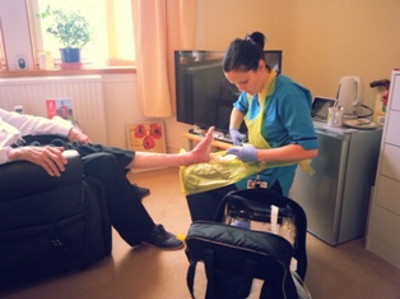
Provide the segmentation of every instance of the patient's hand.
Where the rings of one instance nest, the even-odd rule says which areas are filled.
[[[83,144],[91,143],[91,141],[89,137],[85,134],[79,130],[75,128],[72,128],[69,132],[68,136],[68,140],[71,142],[79,142]]]
[[[67,164],[67,160],[62,154],[65,148],[61,147],[57,147],[43,146],[38,147],[30,146],[25,146],[27,147],[22,147],[10,149],[7,154],[10,161],[16,161],[20,160],[27,161],[42,167],[51,176],[60,176],[61,172],[65,171],[65,165]]]
[[[193,163],[206,163],[210,161],[210,152],[211,150],[214,137],[213,138],[214,127],[210,127],[207,132],[205,136],[195,147],[190,153],[192,154],[193,158]]]

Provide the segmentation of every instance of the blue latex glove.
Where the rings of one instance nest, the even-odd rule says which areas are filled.
[[[253,162],[257,162],[257,150],[255,147],[251,146],[246,146],[242,147],[236,147],[228,148],[226,151],[227,154],[231,154],[236,156],[241,160],[246,163]]]
[[[241,146],[243,144],[243,140],[245,136],[245,135],[239,132],[240,131],[234,128],[231,128],[229,131],[230,136],[233,144],[239,146]]]

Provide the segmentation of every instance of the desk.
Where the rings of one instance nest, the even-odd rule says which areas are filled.
[[[202,140],[203,138],[202,136],[195,134],[188,133],[184,133],[183,136],[189,140],[189,146],[191,150],[193,147],[193,141],[197,141],[198,142]],[[233,147],[233,145],[229,143],[216,140],[214,140],[212,146],[224,150],[229,149],[227,148]]]

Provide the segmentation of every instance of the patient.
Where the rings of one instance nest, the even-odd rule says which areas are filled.
[[[183,154],[173,154],[138,152],[96,144],[92,144],[90,138],[78,129],[74,127],[68,122],[56,122],[45,118],[28,115],[22,115],[0,109],[0,164],[21,160],[29,161],[41,167],[51,176],[61,176],[67,162],[62,153],[65,149],[74,149],[78,151],[82,158],[84,166],[84,172],[86,176],[99,179],[104,183],[108,209],[112,225],[129,245],[134,246],[144,243],[163,249],[178,249],[183,247],[183,243],[173,234],[165,230],[161,224],[155,224],[141,202],[140,192],[135,185],[131,185],[126,176],[126,170],[130,168],[142,168],[184,166],[199,163],[209,162],[211,145],[213,140],[213,128],[209,129],[203,140],[191,151]],[[47,134],[47,138],[41,138],[43,134]],[[53,136],[49,139],[49,135],[57,135],[61,137]]]

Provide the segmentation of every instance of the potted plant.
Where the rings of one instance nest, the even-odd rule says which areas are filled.
[[[62,46],[60,49],[61,59],[62,63],[80,63],[80,51],[86,44],[92,40],[92,33],[91,33],[88,21],[81,15],[77,12],[71,11],[65,11],[58,9],[51,10],[49,6],[45,11],[36,15],[42,19],[51,19],[51,21],[45,30],[58,39]]]

